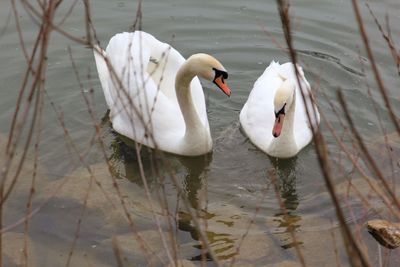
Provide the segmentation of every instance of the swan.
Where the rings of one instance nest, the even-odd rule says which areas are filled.
[[[253,88],[249,96],[240,113],[240,122],[243,130],[253,144],[272,157],[285,158],[289,158],[294,156],[313,139],[312,127],[317,130],[319,124],[320,118],[318,110],[313,100],[310,86],[304,75],[302,68],[298,65],[299,76],[302,90],[303,90],[310,116],[310,122],[308,119],[306,108],[295,73],[294,65],[290,62],[282,64],[272,61],[255,83]]]
[[[225,80],[229,77],[227,71],[218,60],[207,54],[194,54],[186,60],[180,53],[168,44],[160,41],[150,34],[142,31],[118,33],[111,38],[105,51],[96,45],[93,49],[97,70],[107,104],[110,110],[110,120],[115,131],[141,144],[178,155],[193,156],[205,154],[212,150],[212,142],[206,110],[204,93],[197,75],[216,84],[226,95],[230,96],[231,92]]]

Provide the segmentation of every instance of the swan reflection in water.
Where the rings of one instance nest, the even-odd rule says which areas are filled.
[[[298,195],[296,189],[296,176],[297,156],[287,159],[270,158],[273,167],[275,179],[274,179],[279,192],[279,197],[283,206],[278,213],[274,214],[275,219],[274,220],[277,224],[277,230],[273,233],[284,236],[282,238],[284,243],[280,246],[285,249],[291,248],[299,244],[299,240],[293,241],[290,233],[298,231],[300,227],[301,216],[295,212],[299,204]]]
[[[143,167],[142,170],[148,184],[158,183],[160,178],[165,179],[170,171],[181,181],[180,186],[191,207],[196,209],[199,208],[199,201],[203,198],[198,196],[203,186],[203,179],[207,169],[212,159],[211,153],[200,156],[190,157],[185,157],[177,155],[173,155],[166,153],[161,154],[152,149],[145,146],[135,144],[135,142],[117,133],[112,129],[109,120],[108,125],[109,135],[113,137],[110,143],[110,154],[109,159],[111,163],[113,175],[120,178],[125,178],[138,185],[143,187],[143,180],[141,176],[138,161],[138,153],[140,156],[140,162]],[[140,149],[139,153],[136,148]],[[177,191],[179,194],[179,188]]]
[[[160,181],[161,176],[167,172],[158,153],[153,150],[143,146],[140,149],[140,158],[147,183],[152,193],[160,193],[163,189],[169,205],[167,213],[171,215],[175,216],[177,229],[182,232],[177,237],[180,241],[182,245],[187,245],[185,250],[188,258],[192,260],[199,260],[203,259],[212,260],[211,254],[205,253],[200,240],[200,234],[193,221],[192,213],[196,216],[197,220],[211,220],[217,215],[210,212],[206,209],[207,201],[207,186],[206,181],[208,174],[208,168],[212,160],[212,153],[201,156],[191,157],[184,157],[165,153],[163,156],[169,164],[178,181],[181,190],[177,190],[169,178],[163,181]],[[112,168],[113,175],[120,178],[125,178],[138,185],[143,188],[143,180],[139,170],[136,146],[134,142],[120,135],[113,130],[106,117],[103,126],[103,134],[106,141],[110,146],[110,154],[109,158]],[[224,233],[214,232],[207,228],[206,235],[211,246],[225,247],[230,250],[236,239]],[[187,206],[182,202],[186,199],[191,212],[187,211]],[[192,237],[188,242],[186,232]],[[226,255],[216,255],[222,257]],[[222,254],[226,253],[222,250]],[[234,256],[234,254],[228,256]]]

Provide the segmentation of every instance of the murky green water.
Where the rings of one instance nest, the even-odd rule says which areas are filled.
[[[334,209],[326,190],[312,144],[307,147],[294,159],[278,160],[270,158],[254,147],[239,128],[238,115],[255,81],[271,60],[286,62],[289,56],[276,44],[285,45],[275,1],[245,1],[228,0],[216,1],[198,1],[190,0],[156,1],[143,1],[143,30],[172,45],[186,57],[194,53],[201,52],[212,54],[221,61],[228,70],[232,95],[230,99],[214,89],[211,83],[203,82],[208,105],[208,115],[214,143],[212,156],[189,159],[168,155],[192,207],[197,209],[210,226],[208,235],[220,259],[231,259],[236,253],[232,247],[248,227],[246,221],[258,213],[248,234],[250,242],[246,247],[256,247],[242,263],[261,265],[297,260],[289,230],[294,228],[309,266],[331,266],[335,260],[331,232],[340,240]],[[378,120],[364,82],[369,82],[388,133],[393,130],[370,72],[363,73],[360,65],[367,63],[349,1],[324,1],[308,0],[292,2],[295,45],[309,82],[313,85],[320,110],[339,133],[344,133],[340,108],[337,115],[330,109],[330,102],[337,107],[336,89],[343,89],[357,127],[363,135],[373,140],[380,136]],[[85,176],[72,171],[82,168],[69,143],[65,143],[64,133],[51,106],[50,101],[63,113],[63,119],[74,142],[94,170],[106,170],[101,149],[90,144],[94,134],[93,124],[69,59],[69,46],[85,88],[94,87],[93,95],[85,91],[86,95],[93,99],[92,109],[99,121],[105,114],[107,108],[96,71],[93,56],[90,50],[54,33],[49,48],[46,86],[47,92],[40,146],[40,160],[47,180],[41,186],[48,188],[66,175]],[[85,190],[78,196],[70,198],[68,192],[56,196],[31,220],[30,238],[35,245],[39,266],[53,266],[65,264],[82,208]],[[0,1],[0,130],[3,135],[8,133],[18,91],[26,65],[20,46],[9,1]],[[128,222],[108,219],[106,207],[89,207],[83,220],[76,257],[103,266],[115,265],[110,236],[130,233]],[[108,155],[112,155],[113,167],[127,193],[125,197],[129,203],[146,202],[143,183],[140,177],[135,151],[112,132],[108,122],[101,125]],[[92,18],[98,38],[103,48],[115,33],[129,30],[135,19],[137,2],[96,0],[92,2]],[[360,3],[378,65],[397,112],[399,112],[399,77],[388,50],[364,5]],[[192,260],[200,259],[197,234],[190,216],[182,207],[176,208],[177,193],[173,183],[167,178],[164,184],[170,211],[176,211],[178,224],[177,233],[182,252],[181,258]],[[395,42],[400,43],[400,3],[396,0],[370,2],[376,15],[383,23],[385,14],[389,14],[392,33]],[[83,5],[80,1],[62,28],[79,37],[86,35],[83,20]],[[38,28],[18,5],[25,43],[31,49]],[[26,197],[12,202],[13,208],[5,219],[5,225],[10,224],[24,214]],[[144,156],[144,171],[147,175],[150,189],[156,196],[160,186],[152,171],[151,156]],[[355,223],[360,223],[371,214],[355,201],[346,204],[354,209],[347,219]],[[151,215],[138,208],[137,227],[142,231],[155,229]],[[276,168],[280,197],[288,209],[286,216],[281,210],[267,171]],[[338,168],[335,184],[340,185],[351,171],[346,163],[338,159],[332,164],[345,165],[344,169]],[[323,123],[321,129],[325,134],[333,159],[340,149]],[[125,256],[132,262],[145,263],[139,252]],[[150,243],[159,237],[144,234]],[[344,253],[337,257],[346,265]],[[66,191],[80,189],[66,186]],[[373,245],[369,254],[376,255]],[[61,8],[65,13],[70,3]],[[330,249],[321,249],[327,242]],[[110,185],[110,195],[116,194]],[[38,196],[37,205],[43,200]]]

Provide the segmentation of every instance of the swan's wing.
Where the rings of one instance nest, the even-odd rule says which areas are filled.
[[[185,127],[183,118],[178,106],[174,105],[165,95],[155,90],[156,86],[151,79],[147,83],[138,86],[143,86],[144,90],[139,90],[137,95],[129,95],[130,101],[118,100],[116,107],[119,109],[114,111],[112,115],[113,128],[120,133],[150,147],[155,147],[154,139],[158,146],[163,145],[162,149],[168,151],[169,146],[174,147],[179,140],[184,137]]]
[[[279,67],[279,63],[271,62],[262,75],[256,81],[252,90],[249,95],[248,99],[240,113],[240,120],[242,127],[250,139],[256,146],[265,151],[266,151],[273,138],[272,133],[273,126],[275,119],[273,102],[275,93],[282,81],[277,74],[276,68]]]
[[[136,31],[137,43],[140,38],[143,43],[142,46],[146,46],[150,51],[150,57],[147,69],[148,74],[150,75],[156,85],[157,89],[161,91],[165,96],[178,105],[175,89],[175,81],[176,75],[179,69],[185,62],[185,58],[174,48],[168,44],[160,41],[151,35],[147,33],[139,31]],[[208,128],[208,122],[205,102],[204,93],[199,80],[196,76],[191,83],[191,91],[193,102],[203,124]]]
[[[147,33],[141,31],[137,31],[133,34],[135,34],[136,46],[139,47],[139,42],[149,50],[150,56],[146,71],[147,71],[159,89],[169,98],[176,101],[175,84],[175,79],[178,69],[185,63],[185,59],[178,51],[168,44],[160,41],[153,36]],[[141,51],[132,51],[136,53]]]
[[[106,51],[108,60],[113,69],[109,75],[106,86],[110,100],[109,106],[111,111],[110,116],[114,127],[118,132],[149,146],[154,147],[149,136],[149,130],[155,135],[155,139],[159,142],[158,137],[161,136],[161,139],[167,138],[172,135],[175,137],[184,134],[184,129],[183,118],[178,106],[166,96],[147,71],[152,54],[152,49],[147,44],[147,42],[154,42],[152,35],[141,32],[123,33],[115,35],[110,41]]]
[[[304,102],[302,94],[295,73],[294,66],[291,62],[287,62],[289,63],[282,64],[280,68],[280,72],[292,81],[296,86],[296,105],[294,121],[295,137],[297,146],[301,149],[305,146],[311,141],[312,137],[312,133],[310,123],[306,112],[306,104],[311,117],[311,124],[318,128],[320,118],[318,110],[312,99],[313,99],[312,93],[310,85],[305,77],[303,69],[298,65],[300,77],[301,87],[303,91],[306,102]]]

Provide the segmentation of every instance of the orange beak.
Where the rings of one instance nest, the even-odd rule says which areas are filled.
[[[276,119],[273,127],[272,134],[275,138],[279,136],[281,132],[283,125],[283,123],[285,115],[284,113],[280,113]]]
[[[224,81],[223,77],[221,76],[220,76],[216,78],[215,77],[214,82],[229,98],[231,94],[231,91],[227,84]]]

